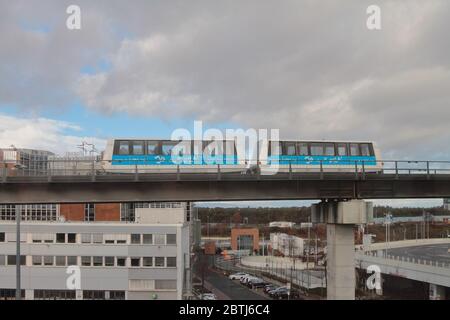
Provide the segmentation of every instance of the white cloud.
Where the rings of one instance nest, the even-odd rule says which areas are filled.
[[[67,152],[81,151],[76,147],[83,141],[94,144],[98,150],[102,150],[105,145],[105,141],[99,138],[73,135],[66,132],[69,131],[78,131],[82,130],[79,126],[66,122],[43,118],[33,118],[29,119],[21,118],[0,114],[0,147],[9,147],[13,145],[18,148],[24,148],[39,149],[51,151],[57,154],[63,154]]]

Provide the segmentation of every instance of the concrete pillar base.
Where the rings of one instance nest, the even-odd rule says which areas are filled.
[[[356,283],[354,253],[355,255],[354,236],[354,226],[358,224],[362,224],[370,222],[373,218],[373,206],[371,202],[356,199],[347,201],[323,201],[320,203],[312,205],[312,223],[327,223],[327,298],[330,300],[354,300]]]
[[[356,281],[355,276],[354,251],[354,242],[353,225],[335,224],[327,224],[327,300],[355,300],[355,285]]]
[[[433,284],[430,283],[429,299],[432,300],[444,300],[446,299],[445,294],[445,287],[439,285]]]

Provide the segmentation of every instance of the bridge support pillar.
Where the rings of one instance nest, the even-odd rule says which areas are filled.
[[[444,286],[434,284],[430,283],[429,286],[430,286],[429,291],[429,299],[432,300],[444,300],[446,299],[445,292],[446,290]]]
[[[312,223],[327,223],[327,299],[332,300],[354,300],[356,283],[355,274],[355,265],[354,226],[357,224],[363,224],[369,222],[373,216],[373,210],[372,203],[361,200],[352,200],[348,201],[323,201],[317,204],[312,205]]]

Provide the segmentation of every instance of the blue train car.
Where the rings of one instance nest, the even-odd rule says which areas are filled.
[[[217,172],[218,164],[223,172],[236,171],[242,172],[252,164],[258,163],[263,166],[271,166],[282,172],[289,170],[304,172],[322,170],[329,172],[336,171],[350,171],[361,170],[363,166],[366,172],[376,172],[382,170],[379,151],[372,142],[303,141],[288,140],[277,142],[259,143],[255,156],[250,157],[239,154],[236,141],[228,140],[220,142],[204,141],[178,141],[154,139],[113,139],[108,141],[103,157],[103,165],[105,170],[109,172],[132,172],[137,169],[141,172],[172,172],[178,167],[184,172]]]

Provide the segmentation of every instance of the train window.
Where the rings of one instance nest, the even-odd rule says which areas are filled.
[[[270,141],[269,143],[269,147],[268,154],[271,155],[279,156],[281,153],[281,149],[280,142]]]
[[[350,146],[350,155],[353,156],[359,156],[359,148],[358,144],[354,143],[351,143]]]
[[[143,155],[144,153],[144,141],[133,141],[132,144],[132,151],[133,155]]]
[[[298,143],[298,151],[300,156],[305,156],[309,154],[308,149],[308,147],[307,143]]]
[[[234,141],[228,140],[229,141],[225,141],[225,154],[229,156],[235,155],[236,154],[236,150]]]
[[[335,155],[334,144],[332,143],[326,143],[325,146],[325,155],[328,156],[333,156]]]
[[[129,145],[129,141],[120,141],[119,144],[119,154],[122,155],[126,155],[130,154]]]
[[[347,154],[347,145],[344,143],[338,143],[337,146],[337,152],[338,156],[346,156]]]
[[[162,145],[162,155],[171,155],[171,154],[173,147],[178,143],[174,142],[163,142]]]
[[[147,154],[150,155],[154,155],[158,154],[158,142],[154,141],[147,141]]]
[[[292,156],[296,155],[296,150],[295,143],[293,142],[285,142],[284,145],[284,154],[287,155]]]
[[[223,141],[204,141],[204,154],[208,156],[214,156],[223,154]]]
[[[175,145],[177,145],[178,155],[179,156],[191,155],[192,151],[191,142],[190,140],[184,140],[179,142]]]
[[[361,156],[369,156],[371,155],[370,150],[369,144],[363,143],[365,144],[360,144]]]
[[[310,145],[311,155],[316,156],[320,156],[324,155],[324,151],[323,144],[321,143],[311,143]]]

